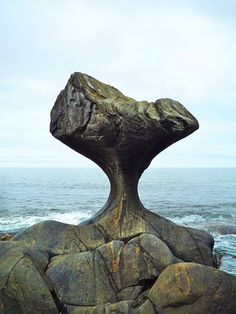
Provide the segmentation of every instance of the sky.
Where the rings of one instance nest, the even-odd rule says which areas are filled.
[[[60,91],[64,88],[71,73],[78,71],[86,73],[121,90],[124,94],[138,100],[154,101],[160,98],[171,98],[180,102],[197,118],[200,124],[200,129],[188,137],[172,145],[153,160],[151,167],[236,167],[236,1],[200,1],[105,0],[80,0],[36,1],[13,0],[0,2],[0,141],[0,167],[95,167],[94,163],[80,155],[52,137],[49,131],[50,111]]]

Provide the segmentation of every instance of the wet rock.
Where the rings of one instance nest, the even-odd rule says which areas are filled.
[[[213,224],[206,226],[208,231],[214,233],[219,233],[223,235],[230,234],[236,234],[236,225],[230,224]]]

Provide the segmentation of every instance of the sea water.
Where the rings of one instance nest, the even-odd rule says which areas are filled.
[[[140,197],[145,207],[179,224],[206,230],[212,234],[215,240],[215,249],[223,256],[221,269],[236,276],[236,168],[157,168],[149,168],[143,175],[139,184],[139,191]],[[103,172],[98,168],[6,168],[0,170],[0,233],[17,232],[38,222],[51,219],[66,223],[77,224],[90,217],[100,209],[106,201],[109,193],[109,181]]]

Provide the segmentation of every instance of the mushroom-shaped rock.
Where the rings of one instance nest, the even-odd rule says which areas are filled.
[[[119,207],[130,209],[131,207],[137,210],[142,206],[138,197],[137,188],[139,178],[155,156],[171,144],[183,138],[198,129],[198,122],[179,102],[168,99],[160,99],[154,102],[138,101],[123,95],[120,91],[85,74],[75,72],[70,78],[65,88],[59,95],[51,112],[51,119],[50,130],[53,136],[76,151],[91,159],[102,168],[109,178],[111,185],[110,195],[107,203],[97,218],[109,211]]]
[[[125,96],[116,89],[84,74],[75,73],[70,78],[64,90],[60,93],[52,110],[50,130],[55,137],[76,151],[88,157],[100,166],[109,177],[111,185],[109,199],[99,213],[85,223],[76,226],[53,221],[40,222],[18,234],[10,241],[0,242],[0,312],[5,314],[22,313],[122,313],[132,314],[177,313],[223,313],[231,314],[235,313],[236,282],[234,277],[207,266],[215,266],[212,251],[214,240],[207,232],[180,226],[144,208],[138,196],[137,188],[139,178],[155,156],[168,146],[190,134],[198,128],[198,122],[181,104],[170,99],[162,99],[149,103],[145,101],[139,102]]]
[[[198,122],[180,103],[169,99],[160,99],[154,102],[138,101],[125,96],[119,91],[113,87],[105,84],[85,74],[75,72],[70,78],[65,88],[59,95],[51,112],[51,119],[50,130],[52,135],[76,151],[91,159],[101,167],[108,176],[111,184],[110,194],[108,200],[104,206],[87,224],[94,224],[102,231],[108,240],[118,240],[129,239],[143,233],[151,233],[163,240],[169,247],[175,256],[186,261],[193,261],[209,265],[213,265],[212,251],[213,239],[205,232],[177,226],[173,223],[145,209],[139,198],[137,188],[139,178],[155,156],[168,146],[195,131],[198,127]]]

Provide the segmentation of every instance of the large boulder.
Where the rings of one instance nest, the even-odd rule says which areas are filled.
[[[7,314],[42,314],[46,313],[55,314],[59,312],[52,296],[53,288],[50,284],[49,280],[44,276],[44,271],[48,263],[48,255],[39,251],[33,251],[28,247],[12,241],[1,241],[0,246],[0,313]]]
[[[218,313],[227,314],[233,314],[236,310],[236,277],[230,275],[222,271],[209,267],[192,263],[181,263],[172,265],[164,270],[150,291],[148,297],[155,309],[157,313],[170,314],[174,313],[185,314],[196,314],[203,313],[214,314]]]

